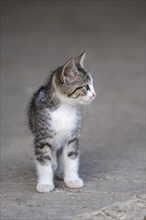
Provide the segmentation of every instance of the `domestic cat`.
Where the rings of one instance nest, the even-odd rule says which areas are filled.
[[[86,52],[85,52],[76,58],[68,60],[65,64],[53,71],[46,83],[34,94],[29,104],[28,111],[28,119],[29,127],[33,135],[35,155],[35,161],[38,180],[36,188],[37,192],[48,192],[54,189],[53,179],[55,174],[59,179],[63,179],[66,186],[70,188],[79,188],[84,186],[84,182],[79,176],[78,172],[79,162],[79,148],[80,136],[81,120],[82,116],[80,108],[83,105],[88,105],[97,96],[93,86],[93,80],[91,75],[84,67],[84,63]]]

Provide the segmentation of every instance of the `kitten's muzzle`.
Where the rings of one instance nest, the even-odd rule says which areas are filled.
[[[96,95],[96,92],[95,91],[93,92],[92,93],[89,97],[91,100],[95,99]]]
[[[95,99],[96,96],[96,92],[93,92],[92,94]]]

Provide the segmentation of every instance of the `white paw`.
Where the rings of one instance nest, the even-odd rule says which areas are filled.
[[[84,186],[84,184],[83,180],[79,178],[75,179],[69,179],[65,178],[64,181],[67,187],[70,188],[80,188]]]
[[[41,193],[45,192],[49,192],[53,190],[54,189],[54,185],[52,184],[39,184],[41,183],[37,184],[36,190]]]

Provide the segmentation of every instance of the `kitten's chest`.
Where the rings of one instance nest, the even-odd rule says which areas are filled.
[[[74,107],[66,105],[61,105],[59,108],[51,113],[51,122],[52,128],[58,137],[59,138],[66,138],[70,136],[71,136],[72,131],[76,128],[78,122],[78,118],[77,109]]]

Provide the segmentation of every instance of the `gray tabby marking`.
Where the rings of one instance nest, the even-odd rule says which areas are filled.
[[[47,81],[33,96],[29,104],[28,111],[28,117],[29,127],[32,133],[34,142],[34,148],[37,176],[38,174],[38,181],[36,189],[39,192],[48,192],[54,190],[53,176],[55,175],[63,179],[67,187],[72,188],[78,188],[83,187],[84,184],[78,173],[79,155],[79,140],[81,124],[81,117],[82,119],[80,108],[81,106],[90,104],[94,99],[96,95],[93,85],[93,80],[91,75],[84,67],[85,52],[75,59],[71,59],[51,73],[50,77]]]

